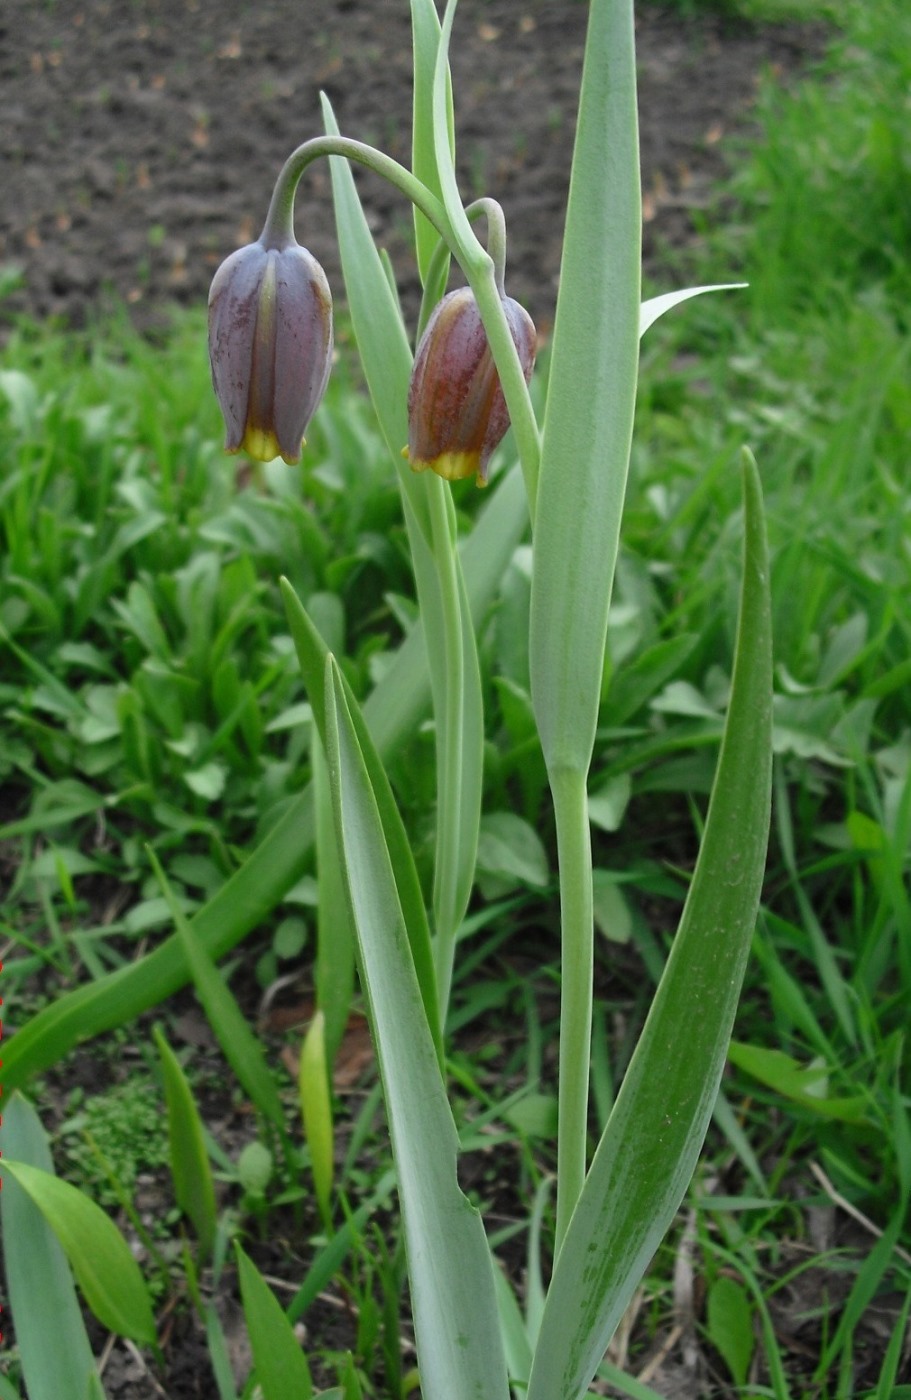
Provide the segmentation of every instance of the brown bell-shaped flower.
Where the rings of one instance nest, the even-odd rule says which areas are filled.
[[[290,237],[276,243],[255,242],[236,251],[217,270],[209,293],[209,349],[213,383],[226,426],[225,448],[266,462],[280,455],[288,464],[298,462],[306,428],[322,397],[330,370],[333,342],[331,293],[323,270],[310,253]]]
[[[407,456],[414,471],[432,470],[450,481],[476,474],[478,485],[486,485],[489,459],[509,427],[509,415],[488,340],[474,294],[468,287],[448,293],[434,309],[416,352],[408,399],[409,437]],[[528,313],[514,300],[504,297],[502,304],[527,382],[530,378],[535,359],[536,331]]]

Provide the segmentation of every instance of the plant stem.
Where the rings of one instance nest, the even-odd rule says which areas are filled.
[[[562,979],[559,1060],[558,1161],[556,1245],[558,1253],[585,1178],[592,1014],[593,945],[593,902],[591,846],[585,771],[565,768],[549,774],[556,821],[561,897]]]
[[[462,265],[476,298],[497,369],[507,406],[525,483],[530,519],[534,526],[537,488],[541,451],[541,437],[516,346],[507,322],[492,263],[489,258],[482,266]]]
[[[441,1025],[445,1025],[454,959],[456,933],[463,911],[459,907],[460,819],[463,764],[465,658],[463,648],[461,608],[457,572],[451,498],[446,483],[436,478],[428,484],[434,556],[439,580],[445,662],[443,682],[439,693],[443,703],[435,705],[437,728],[437,809],[434,890],[435,960]]]

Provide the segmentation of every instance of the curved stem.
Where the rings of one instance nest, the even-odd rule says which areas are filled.
[[[371,146],[343,136],[325,135],[306,141],[288,157],[277,179],[260,240],[266,247],[281,246],[294,237],[293,208],[297,186],[309,163],[324,156],[339,156],[367,167],[397,187],[428,219],[462,267],[476,296],[499,374],[516,439],[533,523],[540,454],[540,434],[519,359],[502,307],[502,286],[505,264],[505,230],[499,205],[493,200],[478,200],[471,210],[486,214],[492,253],[488,253],[472,234],[470,242],[455,230],[444,204],[403,165]],[[461,213],[467,228],[471,222],[464,208]]]
[[[288,157],[277,179],[260,240],[268,247],[286,242],[289,236],[293,238],[293,207],[297,186],[307,166],[315,160],[327,156],[340,156],[369,168],[399,189],[426,217],[449,246],[455,245],[452,230],[443,205],[423,183],[401,164],[369,145],[343,136],[323,135],[303,143]]]
[[[487,251],[493,263],[493,271],[496,288],[500,297],[505,297],[506,231],[505,217],[501,205],[493,198],[485,196],[480,198],[465,208],[465,212],[470,222],[482,216],[487,220]]]
[[[592,1019],[593,936],[593,902],[591,846],[585,772],[571,768],[551,772],[550,779],[556,821],[561,897],[562,976],[559,1057],[559,1102],[556,1245],[558,1252],[585,1179]]]

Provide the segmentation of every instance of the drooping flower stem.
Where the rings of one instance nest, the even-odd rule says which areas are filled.
[[[486,218],[487,226],[487,252],[492,261],[496,288],[501,298],[505,296],[506,236],[505,219],[501,205],[492,198],[485,195],[466,207],[465,214],[471,222],[482,216]]]
[[[293,231],[293,207],[298,184],[307,166],[317,159],[329,156],[340,156],[372,170],[400,190],[426,217],[449,246],[454,247],[453,234],[443,205],[422,182],[398,162],[370,145],[343,136],[323,135],[303,143],[288,157],[277,178],[261,238],[267,247],[275,238],[283,238]]]
[[[260,240],[266,247],[285,242],[293,233],[293,208],[297,187],[307,166],[321,157],[340,156],[368,168],[392,184],[424,214],[460,265],[476,297],[497,368],[515,436],[527,492],[530,516],[533,524],[540,457],[540,435],[523,370],[502,306],[505,259],[505,230],[499,205],[493,200],[480,200],[472,207],[471,218],[483,213],[487,216],[490,252],[484,249],[470,229],[469,215],[462,209],[463,227],[469,234],[453,226],[445,205],[403,165],[370,145],[343,136],[325,135],[304,142],[288,157],[277,179]]]
[[[593,900],[591,844],[585,771],[567,768],[550,773],[557,835],[561,904],[561,1003],[559,1056],[559,1098],[556,1244],[558,1252],[585,1179],[592,1013],[593,945]]]

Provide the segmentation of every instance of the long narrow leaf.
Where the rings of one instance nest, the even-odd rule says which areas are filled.
[[[457,1135],[413,963],[393,868],[375,798],[337,666],[329,658],[326,682],[327,749],[339,834],[359,948],[361,976],[371,1014],[399,1182],[423,1393],[438,1400],[508,1400],[506,1364],[497,1327],[493,1264],[480,1218],[459,1187],[456,1169]]]
[[[161,1028],[156,1026],[153,1033],[161,1060],[167,1110],[171,1170],[177,1203],[192,1223],[203,1251],[208,1255],[214,1243],[217,1219],[214,1183],[205,1144],[202,1122],[187,1079],[174,1053],[166,1041]]]
[[[256,1370],[256,1378],[264,1400],[309,1400],[313,1392],[308,1362],[282,1307],[255,1266],[240,1246],[236,1246],[241,1294]]]
[[[333,1064],[349,1018],[354,988],[354,939],[339,861],[331,801],[322,742],[318,735],[313,735],[311,743],[311,764],[314,799],[318,895],[317,918],[317,947],[315,961],[315,983],[318,1007],[325,1017],[325,1049],[329,1066]]]
[[[329,159],[338,239],[348,304],[360,356],[372,403],[396,470],[406,507],[406,523],[417,525],[428,542],[432,536],[426,501],[427,486],[424,477],[415,475],[403,461],[400,453],[408,440],[407,399],[413,357],[397,305],[382,268],[382,264],[360,202],[349,163],[341,158]],[[330,134],[338,134],[338,126],[328,99],[323,95],[322,106],[325,129]]]
[[[437,196],[442,196],[434,149],[433,128],[433,84],[440,34],[440,23],[433,0],[411,0],[414,88],[413,103],[412,168],[415,175]],[[434,252],[439,241],[439,234],[416,208],[414,214],[416,252],[421,280],[426,284]],[[448,95],[450,148],[453,148],[451,78],[447,81]]]
[[[542,1320],[527,1400],[572,1400],[583,1394],[643,1272],[672,1219],[693,1172],[717,1094],[758,907],[768,837],[771,783],[771,628],[767,550],[759,480],[754,461],[744,459],[745,557],[731,700],[701,850],[676,938],[644,1029],[601,1140],[559,1254]]]
[[[150,850],[149,855],[181,939],[199,999],[224,1054],[238,1079],[261,1113],[275,1124],[284,1133],[284,1113],[274,1078],[267,1065],[260,1041],[254,1036],[232,993],[174,898],[163,870],[155,854]]]
[[[442,1032],[439,1019],[435,976],[429,929],[420,883],[410,845],[389,781],[354,696],[345,685],[347,701],[379,812],[384,835],[397,874],[398,888],[415,968],[434,1042],[442,1063]],[[321,742],[326,745],[325,674],[328,651],[319,633],[288,581],[283,579],[281,585],[288,620]]]
[[[454,625],[446,606],[441,570],[449,571],[448,541],[441,541],[441,518],[453,516],[447,486],[430,472],[417,477],[402,461],[401,450],[407,439],[407,396],[412,356],[398,316],[393,324],[393,300],[381,276],[380,261],[346,161],[330,160],[338,235],[348,300],[362,363],[373,403],[399,477],[426,646],[438,741],[439,802],[438,855],[434,899],[438,933],[451,944],[469,898],[474,872],[483,762],[481,689],[475,634],[464,615],[464,586],[458,554],[453,561],[455,579],[449,588],[463,617]],[[422,120],[432,120],[422,139],[433,140],[434,182],[445,181],[441,160],[451,165],[451,106],[445,53],[437,53],[435,81],[444,91],[436,106],[443,130],[433,131],[436,118],[422,107]],[[429,31],[439,23],[418,7],[416,21],[424,36],[422,55],[432,47]],[[338,130],[331,107],[323,98],[324,123],[328,132]],[[450,745],[454,729],[458,731],[460,750],[457,762]]]
[[[640,337],[667,311],[680,304],[695,297],[709,292],[741,289],[747,286],[746,282],[732,284],[714,284],[688,288],[650,298],[643,302],[640,308],[639,329]]]
[[[548,770],[587,771],[593,746],[601,687],[606,630],[629,462],[638,360],[641,220],[632,0],[592,0],[580,100],[538,484],[530,620],[530,654],[532,697]]]
[[[309,1149],[316,1196],[322,1219],[329,1225],[331,1218],[331,1197],[333,1178],[333,1122],[325,1038],[325,1019],[323,1011],[317,1010],[302,1044],[299,1063],[298,1084],[299,1097],[306,1140]]]
[[[86,1400],[89,1376],[96,1370],[73,1278],[62,1247],[38,1207],[10,1175],[0,1191],[0,1219],[2,1223],[4,1268],[24,1380],[31,1397],[52,1397],[56,1400]],[[4,1157],[17,1159],[45,1172],[54,1171],[47,1139],[34,1108],[21,1095],[15,1094],[3,1111],[2,1148]]]

